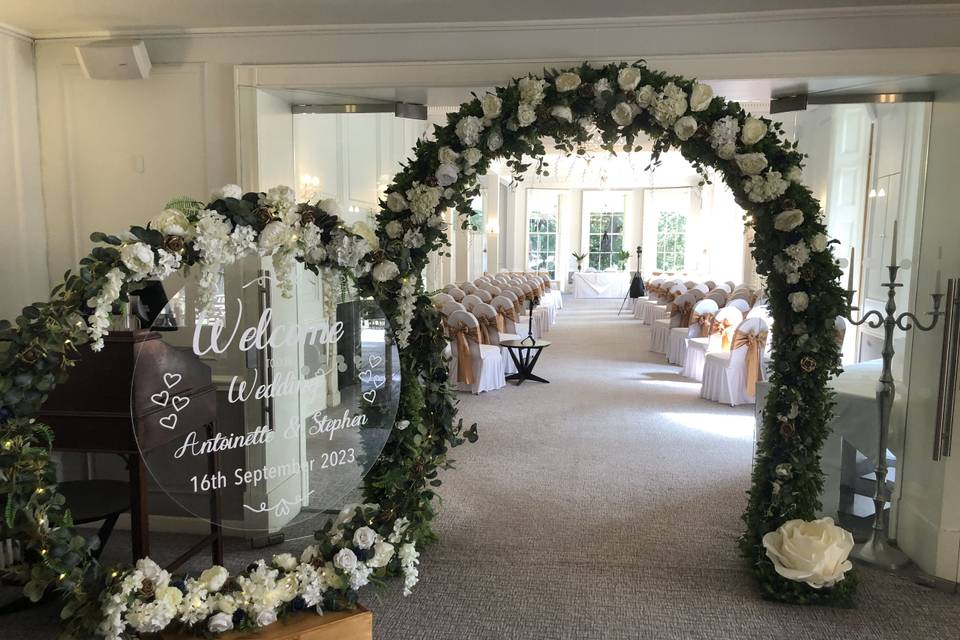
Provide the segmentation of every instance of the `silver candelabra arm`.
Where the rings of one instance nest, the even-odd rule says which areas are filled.
[[[846,319],[854,326],[859,326],[866,323],[872,328],[878,328],[884,325],[885,315],[878,310],[874,309],[865,314],[858,320],[853,320],[852,315]],[[850,307],[851,311],[859,310],[855,307]]]
[[[904,331],[908,331],[915,328],[925,332],[933,329],[937,324],[939,319],[945,312],[940,309],[941,304],[944,294],[939,293],[932,294],[934,303],[934,307],[932,311],[927,314],[931,316],[931,320],[928,325],[924,325],[918,317],[914,313],[908,312],[901,313],[895,320],[897,327]]]

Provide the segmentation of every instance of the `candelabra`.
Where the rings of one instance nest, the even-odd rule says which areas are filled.
[[[849,268],[851,275],[847,292],[851,312],[850,322],[856,326],[865,324],[875,329],[882,327],[884,331],[884,340],[882,352],[882,371],[876,393],[880,419],[877,463],[875,468],[876,484],[873,500],[875,509],[870,537],[867,541],[854,547],[851,555],[860,561],[892,570],[902,568],[910,562],[909,558],[897,548],[890,545],[884,520],[885,507],[889,499],[886,485],[887,465],[887,446],[892,408],[895,396],[895,385],[891,369],[894,354],[893,337],[895,328],[905,332],[915,329],[926,332],[934,329],[943,313],[940,308],[944,294],[940,292],[940,272],[937,273],[935,291],[932,295],[933,301],[933,311],[927,313],[933,318],[928,325],[924,325],[916,315],[908,311],[896,314],[896,289],[904,286],[896,280],[901,267],[896,264],[897,224],[895,220],[893,231],[893,247],[891,253],[891,263],[887,268],[890,280],[882,285],[888,289],[887,300],[884,312],[874,309],[862,315],[859,320],[854,320],[851,314],[859,308],[852,306],[854,292],[852,285],[853,255],[852,249]]]

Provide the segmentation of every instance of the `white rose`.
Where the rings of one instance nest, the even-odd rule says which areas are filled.
[[[695,118],[691,116],[685,116],[678,119],[674,125],[674,131],[680,140],[685,141],[694,135],[698,128],[698,124]]]
[[[335,199],[329,198],[321,201],[318,206],[321,210],[330,215],[342,217],[342,211],[339,202]]]
[[[774,225],[775,229],[785,232],[793,230],[803,222],[804,216],[802,211],[798,209],[790,209],[777,214],[774,219]]]
[[[762,153],[749,153],[745,154],[735,154],[735,160],[741,172],[745,175],[757,175],[765,169],[768,163],[766,156]]]
[[[816,233],[811,239],[809,244],[811,249],[815,252],[821,252],[825,251],[828,245],[828,239],[826,235],[822,233]]]
[[[385,226],[385,230],[389,238],[396,239],[400,237],[403,233],[403,228],[402,224],[398,221],[389,221]]]
[[[237,199],[241,199],[243,195],[241,187],[235,184],[226,184],[218,190],[213,193],[212,196],[214,200],[230,198]]]
[[[540,104],[544,98],[544,81],[539,78],[527,77],[519,80],[518,85],[520,93],[521,102],[529,104],[534,107]]]
[[[394,554],[394,546],[388,542],[382,540],[374,543],[374,556],[367,561],[367,565],[373,568],[377,568],[386,566],[392,558]]]
[[[399,274],[399,268],[395,263],[389,260],[386,260],[379,262],[373,267],[372,274],[375,281],[380,282],[385,282],[397,277]]]
[[[276,612],[272,609],[261,610],[256,616],[255,623],[258,627],[265,627],[277,622],[277,617]]]
[[[577,89],[581,83],[580,75],[572,72],[564,72],[557,76],[555,80],[555,85],[558,92],[568,92]]]
[[[492,152],[497,150],[502,147],[504,140],[501,131],[498,129],[492,129],[487,136],[487,148]]]
[[[496,94],[486,93],[481,100],[481,105],[485,119],[491,120],[499,116],[501,112],[502,105],[502,101]]]
[[[798,166],[793,166],[788,169],[784,175],[784,178],[789,181],[795,183],[800,183],[802,179],[802,169]]]
[[[482,158],[482,152],[477,147],[471,147],[464,150],[463,155],[464,162],[469,166],[472,166],[478,163]]]
[[[626,91],[635,90],[641,78],[641,71],[639,68],[630,66],[620,70],[618,74],[618,84],[621,90]]]
[[[518,108],[517,117],[518,124],[523,128],[532,124],[536,121],[536,112],[532,105],[521,103]]]
[[[289,553],[281,553],[273,556],[272,561],[273,565],[286,571],[291,571],[296,568],[298,563],[295,557]]]
[[[170,576],[168,572],[160,567],[157,563],[150,558],[146,557],[137,561],[136,568],[142,575],[143,579],[150,580],[153,584],[155,588],[159,588],[166,587],[169,583]]]
[[[166,209],[149,222],[149,227],[160,232],[165,235],[172,236],[191,237],[195,230],[185,214],[175,209]]]
[[[442,146],[438,152],[438,158],[441,164],[446,163],[451,164],[455,164],[460,156],[458,153],[448,146]]]
[[[288,242],[292,235],[290,228],[282,222],[277,220],[268,223],[260,233],[258,244],[261,251],[264,255],[269,255]]]
[[[403,431],[404,430],[408,427],[410,423],[409,420],[401,420],[396,423],[396,427],[399,431]]]
[[[573,115],[570,107],[560,105],[552,107],[550,114],[558,120],[570,123],[573,121]]]
[[[178,607],[182,601],[183,595],[179,588],[167,586],[160,589],[155,592],[155,600],[161,602],[164,606],[172,608]]]
[[[652,103],[656,96],[656,91],[652,85],[644,85],[637,93],[637,104],[641,107],[647,107]]]
[[[364,526],[357,529],[354,534],[353,539],[354,545],[361,549],[367,549],[371,548],[376,540],[377,536],[375,531],[369,527]]]
[[[612,110],[611,115],[614,121],[619,125],[624,127],[630,125],[633,121],[636,114],[632,106],[627,103],[621,102]]]
[[[768,558],[773,562],[776,572],[787,579],[805,583],[815,589],[831,586],[844,578],[844,574],[853,567],[847,557],[855,544],[851,533],[835,525],[831,517],[826,517],[815,521],[791,520],[785,523],[775,531],[767,533],[762,540]]]
[[[741,139],[745,145],[751,145],[763,139],[766,135],[769,127],[760,119],[752,117],[748,117],[744,123],[741,132]]]
[[[232,615],[222,612],[213,615],[209,618],[207,628],[212,633],[223,633],[232,629],[233,627]]]
[[[202,572],[199,578],[199,582],[204,585],[208,592],[215,592],[221,590],[229,575],[228,571],[223,566],[215,565]]]
[[[334,566],[339,569],[346,572],[350,572],[357,566],[358,560],[356,556],[352,550],[347,548],[343,548],[334,556],[333,561]]]
[[[456,183],[459,177],[459,170],[455,164],[443,163],[436,170],[435,174],[438,184],[442,187],[447,187]]]
[[[712,87],[708,85],[699,83],[694,83],[690,96],[690,107],[691,111],[697,112],[705,110],[709,105],[714,95]]]
[[[121,259],[124,265],[136,276],[142,277],[149,273],[154,267],[155,261],[153,250],[149,245],[141,242],[123,245],[120,250]]]
[[[479,135],[483,128],[483,124],[481,120],[474,116],[463,116],[457,123],[455,127],[455,131],[462,144],[467,147],[475,146],[479,140]]]
[[[807,293],[802,291],[798,292],[794,292],[788,295],[788,299],[794,312],[801,312],[807,309],[809,302],[809,297]]]
[[[386,203],[388,209],[393,212],[396,213],[406,210],[408,208],[408,204],[402,193],[393,190],[392,192],[388,193]]]

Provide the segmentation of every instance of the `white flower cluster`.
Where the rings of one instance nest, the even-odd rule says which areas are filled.
[[[771,170],[763,174],[749,176],[744,182],[744,188],[750,201],[757,203],[769,202],[783,195],[790,184],[782,178],[780,172]]]
[[[412,213],[412,219],[415,224],[420,225],[427,221],[436,211],[439,206],[441,197],[442,191],[439,187],[432,187],[428,185],[420,183],[414,183],[413,187],[406,192],[406,198],[410,209]]]
[[[720,158],[730,160],[736,153],[736,149],[737,139],[739,135],[740,126],[736,118],[732,116],[726,116],[715,121],[710,129],[709,136],[709,142],[711,146]]]
[[[256,233],[252,228],[242,225],[233,226],[231,222],[214,210],[203,210],[198,215],[194,246],[199,253],[201,265],[197,296],[197,307],[201,310],[206,310],[213,301],[222,268],[233,263],[244,256],[257,252]]]
[[[405,348],[408,344],[415,312],[416,293],[417,277],[412,275],[404,279],[400,289],[398,303],[398,311],[395,325],[396,327],[395,335],[399,348]]]
[[[677,119],[684,115],[688,108],[688,97],[686,92],[670,81],[656,96],[650,105],[650,111],[656,121],[665,128],[673,126]]]
[[[88,321],[88,332],[93,342],[91,346],[92,350],[99,351],[103,348],[103,336],[107,334],[109,329],[112,306],[119,298],[124,277],[122,270],[115,267],[106,274],[104,285],[96,296],[87,301],[87,306],[94,310]]]

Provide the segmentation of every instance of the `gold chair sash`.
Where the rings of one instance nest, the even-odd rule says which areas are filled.
[[[482,344],[493,345],[494,343],[491,337],[491,329],[499,331],[497,324],[497,320],[502,320],[502,318],[498,315],[494,317],[478,317],[481,342]]]
[[[756,393],[756,384],[761,378],[761,371],[760,367],[761,357],[766,343],[767,331],[762,331],[756,334],[746,333],[735,331],[731,350],[735,350],[745,345],[747,349],[746,360],[745,384],[744,389],[748,396],[755,397]]]
[[[845,336],[845,329],[841,330],[836,330],[835,341],[838,346],[842,347],[844,342]]]
[[[731,342],[732,334],[735,328],[728,320],[724,320],[720,321],[714,320],[711,326],[710,335],[717,334],[721,334],[721,351],[729,351],[731,348]]]
[[[699,325],[699,337],[708,337],[710,334],[714,320],[715,313],[707,313],[701,314],[694,312],[691,315],[690,326],[695,325]]]
[[[463,326],[455,328],[450,326],[450,336],[454,344],[457,351],[458,367],[458,382],[462,382],[469,385],[475,382],[473,371],[473,363],[468,340],[472,340],[480,344],[481,337],[479,327],[470,327]]]

